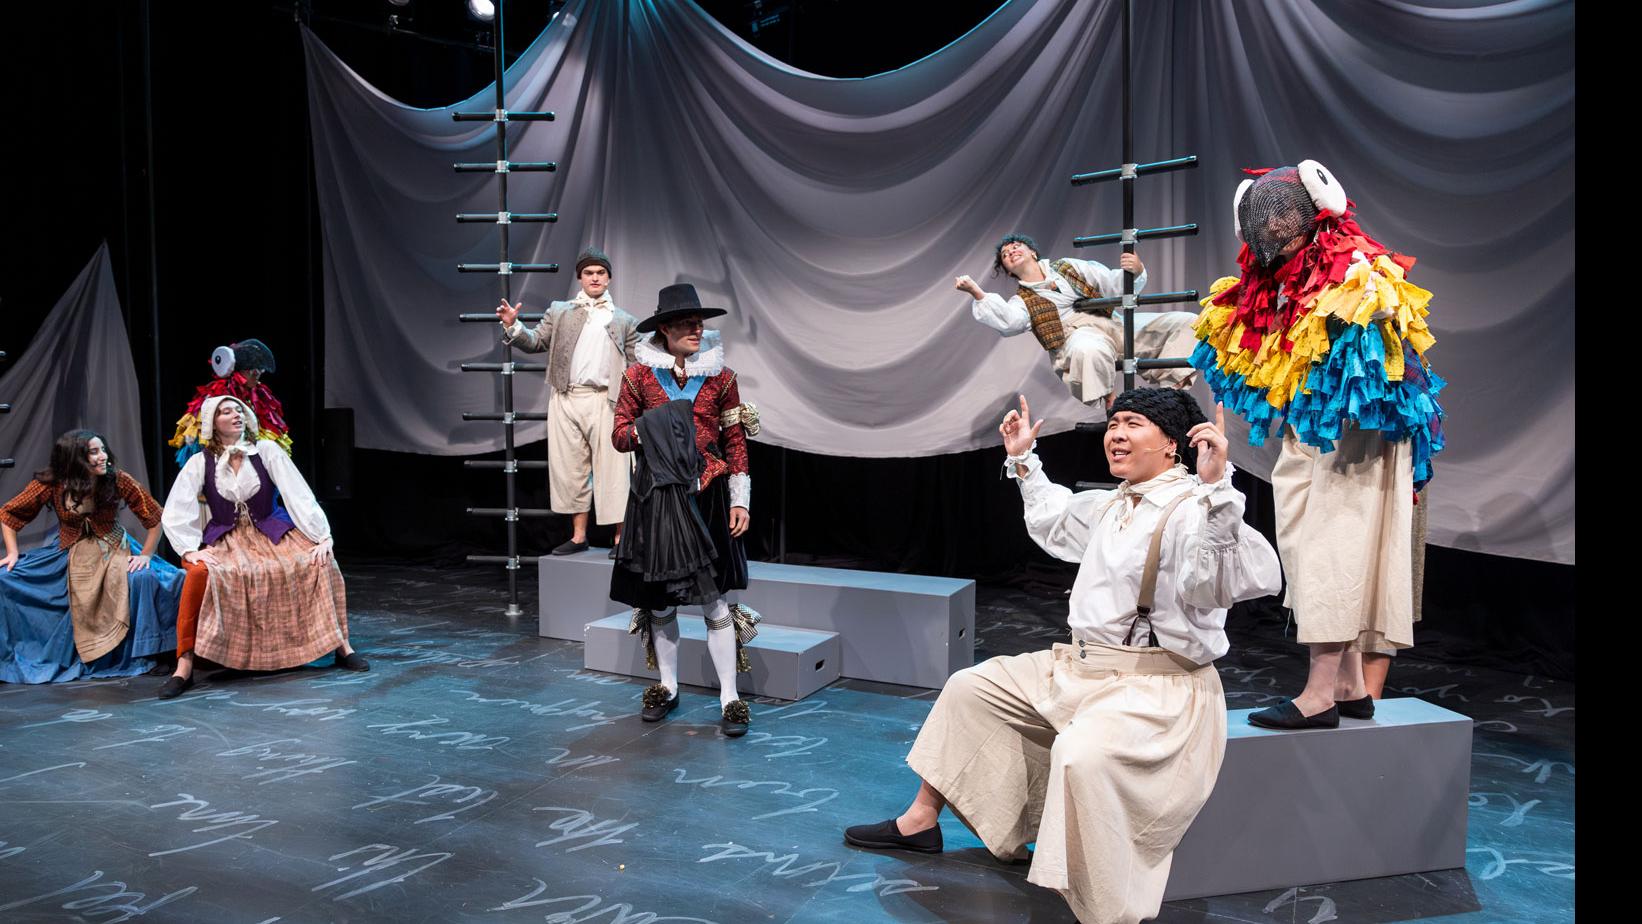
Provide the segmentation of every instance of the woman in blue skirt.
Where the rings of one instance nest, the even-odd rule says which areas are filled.
[[[95,432],[77,429],[60,436],[53,448],[49,467],[39,470],[23,491],[0,508],[0,532],[4,541],[4,557],[0,559],[0,682],[41,683],[101,677],[122,677],[144,673],[153,666],[153,656],[175,649],[177,611],[184,574],[181,570],[152,556],[161,535],[161,506],[131,475],[119,470],[105,440]],[[60,526],[55,541],[19,555],[17,534],[48,506],[56,515]],[[131,509],[147,530],[141,547],[117,522],[121,504]]]

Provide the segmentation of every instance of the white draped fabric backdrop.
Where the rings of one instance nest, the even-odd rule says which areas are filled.
[[[1071,174],[1120,163],[1119,5],[1111,0],[1014,0],[943,50],[896,71],[864,79],[831,79],[795,70],[747,45],[691,3],[671,0],[573,0],[508,72],[509,108],[555,110],[559,120],[510,127],[513,159],[557,161],[558,173],[513,175],[510,208],[560,213],[557,225],[513,225],[513,261],[562,263],[565,273],[514,277],[530,309],[574,291],[569,269],[579,248],[594,243],[611,253],[615,301],[640,317],[652,312],[659,287],[686,281],[730,314],[719,321],[745,397],[762,407],[765,442],[810,452],[861,457],[925,456],[996,445],[995,422],[1020,392],[1055,434],[1093,415],[1068,397],[1031,336],[1003,339],[974,321],[952,278],[967,272],[997,291],[1007,287],[988,276],[993,242],[1012,229],[1033,234],[1049,256],[1071,255],[1074,235],[1117,230],[1121,217],[1117,185],[1070,188]],[[1419,259],[1411,278],[1433,291],[1434,365],[1447,379],[1448,439],[1431,492],[1431,540],[1439,544],[1557,562],[1574,562],[1573,4],[1548,0],[1365,0],[1359,3],[1229,0],[1136,3],[1135,134],[1139,161],[1196,153],[1202,168],[1136,182],[1140,226],[1199,222],[1199,236],[1141,245],[1155,291],[1199,288],[1236,269],[1231,197],[1243,168],[1317,158],[1340,178],[1371,235]],[[307,34],[309,95],[324,244],[327,406],[353,406],[360,447],[458,456],[500,449],[499,426],[461,421],[461,413],[499,408],[494,376],[460,373],[459,364],[499,358],[497,327],[458,323],[455,315],[496,305],[495,277],[457,274],[455,263],[496,261],[495,226],[454,223],[455,212],[495,210],[494,177],[453,173],[452,162],[494,160],[492,125],[452,122],[450,111],[492,109],[493,89],[441,109],[414,109],[387,98]],[[1233,461],[1267,476],[1276,447],[1249,448],[1236,429]],[[546,406],[539,376],[519,376],[517,407]],[[1075,253],[1112,263],[1115,247]],[[543,438],[540,423],[521,427],[522,442]]]
[[[120,466],[163,502],[167,485],[150,482],[146,469],[137,377],[114,279],[107,243],[100,246],[41,324],[39,331],[0,378],[0,402],[13,404],[13,412],[0,415],[0,456],[16,459],[16,467],[0,470],[0,504],[22,491],[36,470],[47,468],[55,439],[71,429],[90,429],[101,433]],[[44,512],[19,534],[19,547],[23,552],[57,536],[56,516]],[[122,509],[120,522],[140,542],[145,530],[134,514]]]

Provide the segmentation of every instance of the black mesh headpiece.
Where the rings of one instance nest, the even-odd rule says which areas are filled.
[[[275,371],[275,361],[271,350],[259,340],[252,338],[232,344],[234,355],[234,370],[242,373],[260,369],[264,373],[271,373]]]
[[[1206,417],[1194,398],[1187,393],[1176,389],[1156,387],[1142,387],[1124,391],[1115,400],[1109,411],[1110,415],[1126,411],[1142,415],[1164,432],[1166,436],[1175,442],[1182,461],[1190,471],[1196,472],[1195,450],[1190,446],[1187,435],[1193,426],[1206,422]]]
[[[1237,206],[1237,220],[1244,241],[1251,249],[1262,266],[1269,266],[1288,243],[1297,236],[1310,235],[1316,220],[1318,208],[1302,181],[1296,168],[1291,166],[1275,169],[1259,177],[1244,192]]]

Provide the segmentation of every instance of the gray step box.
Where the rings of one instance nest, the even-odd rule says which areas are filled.
[[[1342,719],[1339,728],[1276,732],[1247,724],[1248,709],[1228,711],[1228,747],[1214,791],[1176,850],[1164,900],[1170,901],[1459,868],[1465,865],[1473,722],[1468,717],[1413,697],[1378,701],[1373,720]]]
[[[781,625],[759,624],[757,636],[745,646],[752,671],[738,675],[737,685],[739,693],[791,700],[801,699],[839,678],[841,661],[839,637],[836,633],[799,629]],[[585,625],[584,665],[587,669],[656,679],[659,675],[645,666],[645,653],[640,634],[629,634],[630,610]],[[707,628],[699,615],[678,616],[680,630],[679,679],[682,684],[714,688],[719,684],[706,643]]]
[[[974,663],[975,584],[972,580],[761,562],[749,562],[749,588],[732,596],[777,624],[840,634],[842,677],[940,689],[950,674]],[[606,550],[591,550],[567,556],[542,556],[539,561],[539,634],[544,637],[581,641],[586,623],[629,608],[608,599],[612,563]]]

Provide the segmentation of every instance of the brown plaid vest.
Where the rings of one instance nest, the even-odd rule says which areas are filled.
[[[1067,337],[1060,320],[1058,311],[1049,299],[1024,284],[1019,286],[1018,293],[1026,305],[1033,333],[1045,350],[1053,352],[1063,345]],[[1067,260],[1059,260],[1052,263],[1053,269],[1068,280],[1081,299],[1098,297],[1099,291],[1080,276]],[[1109,309],[1103,313],[1110,316]]]

